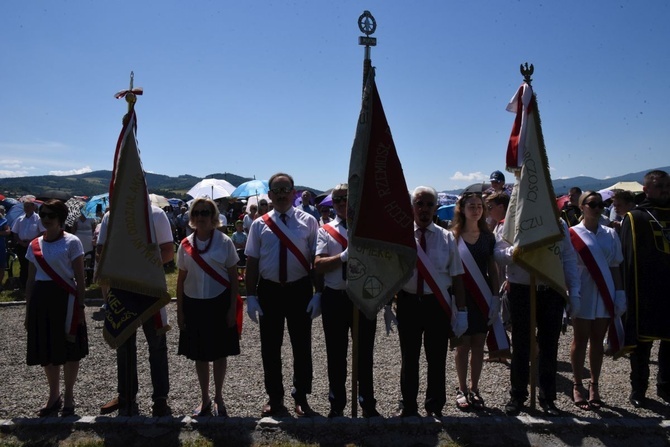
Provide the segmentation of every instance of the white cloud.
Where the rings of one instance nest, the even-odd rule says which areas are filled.
[[[472,182],[487,181],[489,178],[489,176],[479,171],[472,173],[468,173],[466,174],[458,171],[449,179],[455,181],[467,181]]]
[[[85,167],[79,169],[61,170],[55,170],[49,171],[49,175],[61,176],[74,175],[82,174],[92,172],[92,170],[89,166],[85,166]]]
[[[6,170],[0,169],[0,178],[4,178],[23,177],[29,175],[29,172],[25,170]]]

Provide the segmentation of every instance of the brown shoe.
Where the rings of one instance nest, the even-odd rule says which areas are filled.
[[[314,414],[314,412],[306,401],[302,401],[300,402],[296,401],[294,410],[295,410],[296,415],[299,417],[312,417]]]
[[[261,415],[262,417],[266,417],[273,416],[286,411],[286,407],[280,402],[275,402],[269,401],[263,405]]]
[[[100,409],[100,413],[101,415],[105,415],[110,414],[118,410],[119,406],[119,400],[118,396],[112,399],[103,405]]]

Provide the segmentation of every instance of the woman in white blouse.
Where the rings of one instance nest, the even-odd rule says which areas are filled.
[[[237,270],[238,255],[231,239],[221,231],[215,231],[220,225],[219,212],[215,203],[210,198],[198,198],[193,202],[189,215],[189,226],[196,231],[182,241],[177,254],[177,266],[179,270],[177,282],[177,296],[178,324],[180,331],[178,354],[183,355],[194,361],[202,395],[202,403],[193,412],[193,416],[207,416],[214,415],[228,417],[222,395],[222,391],[227,365],[227,356],[240,354],[238,329],[236,324],[238,287]],[[215,397],[213,402],[209,395],[209,362],[213,362],[213,373],[215,388]]]

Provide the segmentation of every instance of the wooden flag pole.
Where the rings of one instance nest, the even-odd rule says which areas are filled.
[[[536,330],[536,312],[537,308],[536,293],[536,281],[535,274],[531,273],[530,276],[530,339],[530,372],[529,376],[530,396],[530,408],[534,410],[536,407],[536,386],[537,364],[537,353]]]

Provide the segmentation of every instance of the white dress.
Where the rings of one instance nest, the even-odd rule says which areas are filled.
[[[97,222],[92,218],[87,218],[83,221],[77,218],[76,223],[77,229],[75,234],[80,240],[82,244],[85,254],[93,250],[93,244],[92,240],[93,236],[93,231]]]
[[[581,256],[577,255],[577,259],[578,269],[581,281],[581,303],[577,318],[592,320],[596,318],[610,318],[611,316],[605,307],[603,299],[596,284],[584,263]],[[607,262],[610,267],[619,267],[623,261],[623,257],[621,245],[619,238],[614,229],[600,225],[595,234],[585,229],[583,223],[579,223],[576,227],[581,227],[580,234],[591,239],[599,246],[603,253]]]

